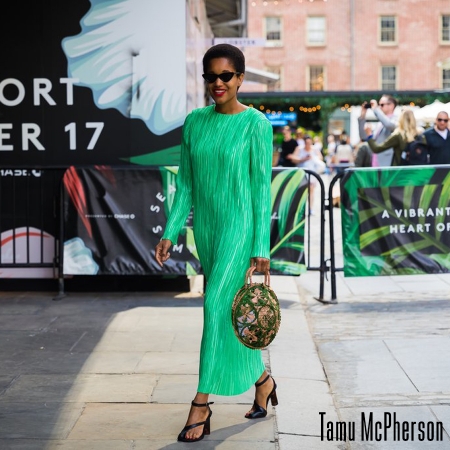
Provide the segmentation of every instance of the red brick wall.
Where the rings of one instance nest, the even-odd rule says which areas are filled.
[[[441,14],[450,14],[450,0],[352,0],[315,0],[311,2],[307,0],[280,0],[276,6],[272,0],[264,7],[262,0],[248,0],[248,37],[264,37],[264,16],[279,16],[283,18],[283,46],[278,48],[249,47],[244,49],[248,66],[264,70],[269,66],[281,66],[283,75],[282,91],[307,91],[307,65],[323,65],[326,69],[325,90],[335,91],[350,90],[378,90],[380,86],[380,66],[385,65],[395,65],[397,69],[397,89],[402,90],[426,90],[439,89],[441,85],[441,74],[438,63],[446,61],[450,62],[450,45],[440,45],[439,40],[439,22]],[[323,47],[307,47],[306,42],[306,17],[314,15],[325,16],[327,21],[327,44]],[[379,15],[393,15],[397,17],[398,44],[385,46],[379,45]],[[244,83],[242,91],[265,91],[265,85]],[[354,3],[354,19],[353,46],[350,20],[351,16],[350,3]],[[351,73],[352,60],[353,64],[353,87]]]

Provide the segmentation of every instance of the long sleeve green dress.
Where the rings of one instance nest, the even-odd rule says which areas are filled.
[[[239,342],[234,333],[231,321],[231,306],[235,294],[242,285],[252,257],[269,258],[270,243],[271,200],[270,195],[273,133],[271,124],[262,113],[251,107],[233,115],[217,113],[213,105],[194,110],[187,116],[183,129],[180,166],[177,178],[177,190],[163,237],[175,244],[192,206],[194,210],[194,233],[197,251],[207,282],[204,303],[204,322],[200,356],[198,392],[229,396],[244,393],[259,378],[265,369],[260,350],[249,349]]]

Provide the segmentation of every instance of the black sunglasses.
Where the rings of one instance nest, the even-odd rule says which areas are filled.
[[[448,119],[438,118],[437,121],[442,122],[447,122],[450,120]]]
[[[221,81],[225,82],[229,82],[232,79],[234,75],[238,76],[242,74],[239,72],[224,72],[226,73],[216,74],[211,73],[203,74],[202,73],[202,77],[209,83],[214,83],[217,79],[218,77]]]

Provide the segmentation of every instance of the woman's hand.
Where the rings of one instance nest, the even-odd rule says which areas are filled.
[[[258,272],[265,273],[269,271],[270,269],[270,260],[265,258],[256,257],[252,257],[250,263],[250,265],[255,267],[255,271]]]
[[[157,245],[155,249],[155,258],[158,263],[163,268],[163,264],[170,258],[170,254],[168,251],[172,245],[171,241],[167,239],[162,239]]]

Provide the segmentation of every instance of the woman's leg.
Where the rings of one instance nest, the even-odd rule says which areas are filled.
[[[186,426],[205,421],[209,414],[209,408],[205,406],[206,407],[199,407],[191,406],[188,418],[186,424]],[[186,431],[186,439],[195,439],[199,437],[203,432],[204,425],[202,425]],[[198,404],[204,404],[208,402],[209,394],[197,392],[197,393],[193,401]]]
[[[274,382],[271,376],[266,382],[257,387],[256,386],[255,399],[257,404],[267,410],[267,400],[274,387]],[[260,383],[265,380],[268,375],[267,371],[265,369],[264,371],[258,380],[256,384]],[[246,414],[250,414],[255,410],[253,406],[250,411]]]

